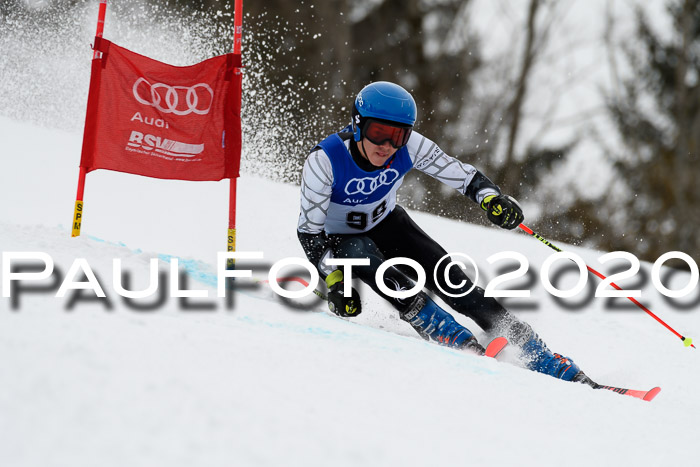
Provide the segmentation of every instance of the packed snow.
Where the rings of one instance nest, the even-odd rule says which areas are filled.
[[[528,257],[530,276],[503,285],[531,289],[531,298],[504,299],[517,315],[532,324],[553,350],[570,356],[597,382],[637,389],[663,388],[652,403],[558,380],[519,368],[512,348],[498,362],[425,342],[369,289],[361,286],[364,312],[355,319],[341,319],[329,313],[322,301],[312,298],[284,301],[263,283],[272,264],[286,257],[304,257],[295,235],[299,188],[244,175],[239,179],[238,251],[263,251],[264,260],[239,260],[239,269],[252,269],[253,279],[239,279],[232,304],[216,297],[216,253],[225,249],[228,181],[203,183],[164,181],[99,170],[87,176],[83,236],[69,237],[82,136],[0,117],[3,169],[0,173],[0,242],[3,252],[44,252],[55,262],[55,273],[45,281],[24,281],[0,302],[0,464],[9,466],[84,465],[305,465],[648,465],[693,464],[696,451],[693,415],[700,413],[698,355],[639,309],[612,310],[608,299],[590,298],[598,280],[590,276],[587,290],[560,303],[543,289],[540,268],[552,251],[529,236],[411,212],[419,224],[450,251],[468,254],[478,263],[483,287],[508,262],[488,264],[487,257],[503,251],[516,251]],[[130,288],[137,291],[148,285],[150,259],[154,258],[167,281],[170,258],[178,258],[186,280],[180,288],[207,291],[209,298],[122,299],[114,289],[112,268],[115,257],[132,279]],[[669,304],[648,280],[631,279],[620,284],[643,289],[641,301],[686,336],[700,336],[696,288],[690,296]],[[92,290],[69,290],[63,299],[54,295],[74,262],[83,257],[108,297],[98,300]],[[602,253],[560,245],[606,273],[611,267],[597,262]],[[678,290],[688,283],[688,274],[676,274],[665,284]],[[562,289],[573,286],[577,273],[567,271],[555,284]],[[457,317],[485,343],[488,339],[468,318]],[[614,306],[627,307],[622,298]],[[652,265],[642,264],[647,275]]]

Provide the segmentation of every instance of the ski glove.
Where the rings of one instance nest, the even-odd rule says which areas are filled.
[[[326,283],[329,289],[328,296],[328,303],[330,311],[339,316],[344,317],[353,317],[361,314],[361,303],[359,294],[355,288],[352,288],[352,293],[350,297],[345,297],[343,293],[344,289],[343,270],[336,270],[327,276]]]
[[[516,200],[511,196],[500,194],[502,195],[493,195],[485,197],[481,204],[482,209],[486,211],[489,220],[500,227],[510,230],[517,228],[520,223],[524,220],[522,209]]]

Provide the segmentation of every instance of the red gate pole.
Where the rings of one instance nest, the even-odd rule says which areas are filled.
[[[80,166],[79,176],[72,228],[72,237],[80,236],[83,211],[83,202],[86,173],[85,167]],[[104,28],[105,17],[107,4],[107,0],[100,0],[96,30],[96,37],[102,37]],[[93,56],[93,62],[102,58],[102,53],[94,49]]]
[[[242,0],[235,0],[234,15],[234,37],[233,52],[236,65],[234,69],[234,110],[240,121],[242,101],[242,78],[241,59],[242,37]],[[237,177],[230,178],[229,209],[228,236],[227,251],[232,252],[236,250],[236,209]],[[227,263],[227,268],[232,270],[235,266],[235,259],[229,259]],[[242,146],[237,149],[238,152],[235,156],[240,162]]]

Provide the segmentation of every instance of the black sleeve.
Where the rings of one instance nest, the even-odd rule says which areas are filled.
[[[297,231],[298,237],[299,240],[308,260],[319,270],[321,277],[325,279],[326,275],[327,275],[322,266],[321,262],[326,252],[330,247],[330,243],[324,232],[314,234]]]
[[[499,194],[501,194],[500,188],[481,172],[477,170],[476,173],[472,179],[465,192],[465,195],[475,202],[479,202],[477,198],[478,193],[484,189],[488,189],[493,190]]]

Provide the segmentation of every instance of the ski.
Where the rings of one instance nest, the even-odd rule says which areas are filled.
[[[654,399],[662,389],[659,387],[655,387],[648,391],[640,390],[635,390],[602,385],[598,384],[594,389],[604,389],[612,391],[619,394],[634,397],[646,401],[650,401]]]
[[[484,355],[488,357],[495,358],[499,355],[501,351],[505,348],[509,341],[504,337],[497,337],[491,341],[486,347]]]

